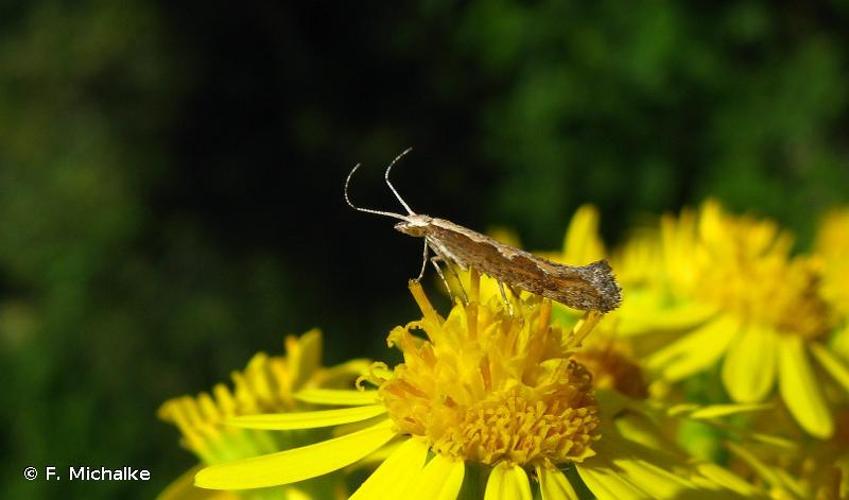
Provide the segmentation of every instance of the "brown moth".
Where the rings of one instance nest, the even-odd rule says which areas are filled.
[[[572,266],[559,264],[497,241],[490,237],[443,219],[415,213],[403,199],[389,180],[389,173],[396,162],[409,152],[411,147],[395,158],[385,171],[385,181],[394,195],[405,209],[407,214],[368,209],[355,206],[348,197],[348,187],[351,177],[360,165],[356,165],[348,175],[345,185],[345,199],[348,205],[358,211],[386,216],[402,220],[393,227],[402,233],[424,239],[424,260],[418,279],[422,278],[428,259],[428,250],[433,251],[437,257],[431,260],[441,277],[445,281],[436,259],[455,265],[464,271],[473,268],[496,279],[504,292],[502,284],[514,289],[523,290],[546,297],[576,309],[608,312],[618,307],[621,301],[621,291],[606,260],[602,260],[583,266]]]

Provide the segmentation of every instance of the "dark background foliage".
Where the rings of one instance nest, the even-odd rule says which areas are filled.
[[[356,356],[385,356],[384,333],[416,315],[404,285],[418,272],[420,244],[392,231],[391,220],[355,213],[342,203],[342,182],[355,161],[365,164],[353,181],[352,196],[364,206],[399,209],[382,182],[382,167],[407,145],[417,148],[396,170],[397,185],[414,208],[482,230],[498,225],[514,228],[528,248],[558,248],[571,211],[581,203],[595,202],[602,210],[605,236],[614,242],[647,216],[715,196],[736,209],[774,216],[795,231],[803,248],[822,209],[849,199],[847,2],[450,2],[435,0],[418,3],[131,2],[38,0],[0,3],[0,455],[4,467],[0,489],[11,498],[149,498],[194,460],[177,446],[176,431],[155,419],[155,409],[166,398],[207,388],[241,366],[255,351],[281,352],[283,335],[319,326],[326,332],[328,363]],[[20,473],[26,465],[130,465],[152,469],[150,483],[25,482]]]

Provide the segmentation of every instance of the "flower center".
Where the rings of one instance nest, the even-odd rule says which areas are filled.
[[[598,407],[592,391],[592,380],[589,370],[571,358],[574,348],[599,319],[593,313],[568,333],[550,324],[551,302],[532,298],[522,301],[510,315],[495,297],[485,305],[478,303],[477,290],[472,290],[470,304],[457,304],[445,320],[435,312],[418,284],[413,283],[410,288],[424,315],[422,320],[394,330],[387,339],[403,352],[405,362],[395,368],[394,376],[381,384],[379,390],[390,416],[402,432],[423,437],[434,451],[460,459],[492,464],[502,461],[518,464],[555,464],[569,461],[576,462],[594,454],[590,446],[598,436]],[[411,335],[413,329],[421,329],[427,334],[427,341]]]
[[[667,219],[663,228],[667,260],[687,262],[691,269],[689,273],[678,273],[674,267],[668,270],[669,276],[684,275],[686,279],[678,280],[688,294],[696,299],[736,313],[744,321],[770,326],[783,333],[799,335],[808,338],[818,337],[828,331],[829,314],[827,306],[820,293],[820,274],[812,261],[790,256],[791,238],[770,221],[726,214],[717,204],[708,202],[701,210],[698,221],[683,215],[677,222]]]
[[[815,338],[827,332],[829,316],[827,305],[819,294],[819,278],[809,262],[797,259],[791,260],[776,257],[772,259],[762,258],[758,260],[739,260],[729,265],[714,268],[705,273],[705,287],[699,293],[721,306],[735,311],[744,318],[757,323],[769,325],[783,333],[799,335],[806,338]]]
[[[611,389],[635,399],[644,399],[648,397],[648,388],[640,366],[632,357],[626,345],[612,340],[608,339],[585,346],[575,354],[574,358],[586,367],[592,375],[594,386],[598,389]]]

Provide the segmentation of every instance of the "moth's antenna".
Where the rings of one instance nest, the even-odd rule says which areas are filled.
[[[410,207],[403,199],[398,192],[391,183],[389,179],[389,175],[392,168],[399,160],[412,151],[412,147],[409,147],[401,153],[390,163],[385,172],[385,180],[387,184],[395,196],[402,205],[405,208],[409,215],[416,215],[414,211]]]
[[[348,175],[345,182],[344,193],[344,197],[347,204],[352,208],[358,211],[380,215],[386,216],[406,221],[407,217],[401,214],[392,212],[369,209],[355,206],[350,200],[348,193],[348,189],[351,178],[355,172],[360,166],[359,162],[353,168]]]

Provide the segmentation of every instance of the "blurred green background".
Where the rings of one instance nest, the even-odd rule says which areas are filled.
[[[280,353],[283,335],[317,326],[325,330],[328,363],[356,356],[385,356],[384,333],[416,316],[405,283],[419,271],[420,244],[391,230],[392,221],[353,212],[342,203],[342,182],[358,160],[365,164],[352,183],[352,197],[364,206],[398,210],[380,178],[385,164],[408,145],[417,148],[396,170],[396,183],[414,209],[482,230],[498,225],[514,228],[528,248],[558,248],[571,211],[585,201],[600,205],[605,236],[615,242],[646,216],[716,196],[734,208],[773,216],[794,230],[803,249],[823,208],[849,200],[849,31],[849,2],[503,2],[339,3],[75,1],[0,2],[0,460],[3,464],[1,489],[7,498],[150,498],[195,460],[177,445],[177,431],[156,420],[155,409],[167,398],[204,389],[226,378],[257,350]],[[148,483],[26,482],[20,474],[25,465],[89,465],[149,467],[154,478]]]

